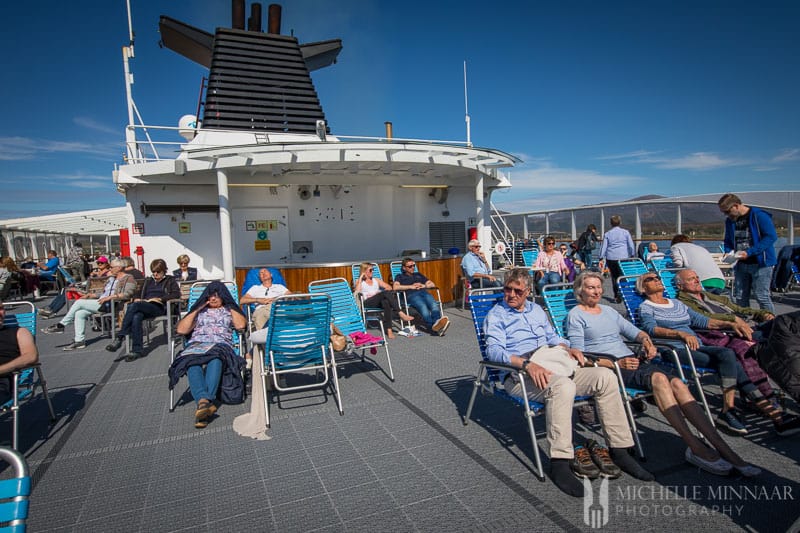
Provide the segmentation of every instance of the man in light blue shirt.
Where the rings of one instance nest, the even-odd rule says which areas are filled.
[[[480,241],[473,239],[468,242],[469,252],[462,258],[461,267],[466,274],[470,281],[472,288],[489,287],[499,287],[500,284],[492,274],[492,270],[484,254],[480,251],[481,247]]]
[[[635,256],[635,247],[630,233],[621,227],[621,217],[618,215],[613,215],[610,219],[612,228],[604,234],[599,257],[602,261],[604,259],[612,277],[612,283],[615,299],[617,303],[621,303],[622,299],[617,284],[618,278],[622,276],[622,272],[619,262],[622,259],[630,258]]]
[[[488,312],[483,326],[486,337],[486,354],[491,361],[506,364],[523,371],[528,398],[546,404],[547,437],[550,448],[552,479],[561,490],[573,496],[583,496],[583,487],[572,472],[580,473],[581,469],[575,458],[572,440],[572,409],[576,395],[594,395],[600,419],[608,439],[611,457],[618,468],[640,479],[653,479],[652,475],[640,467],[627,452],[634,444],[621,399],[617,379],[611,370],[602,367],[582,366],[586,362],[581,351],[570,347],[569,341],[558,336],[541,307],[527,300],[531,289],[531,278],[527,269],[519,268],[511,270],[504,284],[504,299]],[[522,386],[517,372],[508,372],[503,381],[506,392],[515,397],[522,397]]]

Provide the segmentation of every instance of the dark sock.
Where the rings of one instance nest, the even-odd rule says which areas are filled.
[[[610,448],[610,456],[613,462],[623,471],[635,478],[646,481],[653,481],[655,478],[653,474],[643,468],[628,452],[628,448]]]
[[[576,497],[581,497],[584,493],[582,482],[577,479],[570,468],[568,459],[551,459],[551,477],[556,486],[566,494]]]

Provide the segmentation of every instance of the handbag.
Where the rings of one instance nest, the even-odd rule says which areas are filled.
[[[338,327],[331,323],[331,331],[330,340],[334,351],[340,352],[347,348],[347,339],[345,335],[340,331]]]

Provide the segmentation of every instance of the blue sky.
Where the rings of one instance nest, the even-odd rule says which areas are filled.
[[[341,37],[344,47],[337,64],[311,74],[333,134],[382,136],[384,121],[393,121],[395,137],[465,140],[462,63],[468,61],[470,111],[473,143],[516,154],[526,162],[511,171],[513,190],[492,197],[498,206],[514,210],[615,201],[645,194],[671,195],[728,191],[797,189],[800,166],[800,48],[800,2],[763,1],[531,2],[300,0],[283,3],[282,33],[293,31],[302,43]],[[110,173],[121,160],[127,117],[120,50],[128,42],[125,0],[85,0],[74,2],[38,2],[1,2],[0,50],[2,118],[0,122],[0,218],[119,206],[124,199],[114,191]],[[200,80],[207,70],[158,45],[158,18],[163,13],[213,33],[216,26],[231,26],[229,0],[132,1],[136,45],[134,98],[146,124],[174,126],[181,115],[195,111]]]

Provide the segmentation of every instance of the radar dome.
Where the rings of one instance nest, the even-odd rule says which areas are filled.
[[[180,118],[178,123],[179,133],[182,137],[188,141],[190,141],[194,138],[196,134],[197,122],[197,117],[194,115],[185,115]]]

